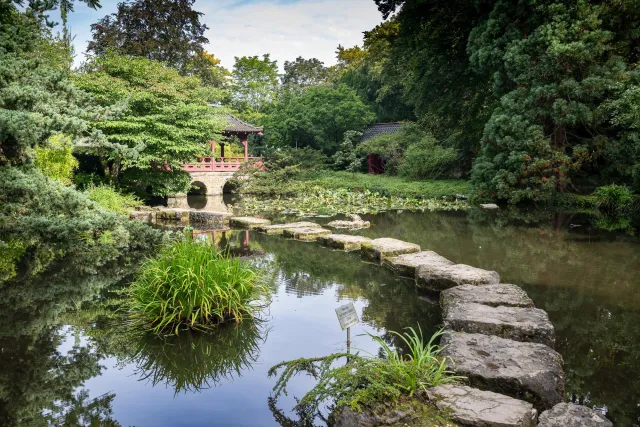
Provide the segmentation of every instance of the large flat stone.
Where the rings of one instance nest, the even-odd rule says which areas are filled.
[[[477,303],[492,306],[526,307],[530,308],[534,307],[533,301],[529,298],[526,292],[516,285],[508,284],[501,284],[477,286],[465,284],[441,291],[440,297],[440,301],[443,311],[450,302],[469,303]]]
[[[321,236],[317,241],[322,245],[330,247],[336,249],[348,251],[353,251],[360,250],[363,243],[370,243],[371,239],[366,237],[360,236],[349,235],[339,234],[329,234],[331,235]]]
[[[442,350],[441,355],[450,358],[448,369],[468,378],[470,386],[506,395],[532,403],[539,412],[564,401],[564,384],[563,361],[561,355],[543,344],[519,342],[489,335],[446,332],[441,341]]]
[[[446,306],[443,317],[445,329],[461,332],[493,335],[512,340],[526,342],[534,342],[546,345],[553,348],[555,341],[555,331],[545,311],[534,308],[511,307],[501,306],[496,307],[475,303],[451,303]]]
[[[383,264],[393,270],[399,275],[405,277],[415,278],[417,269],[423,266],[427,267],[444,264],[445,265],[453,265],[454,263],[433,251],[422,251],[420,252],[405,254],[383,260]]]
[[[284,229],[283,234],[286,237],[293,238],[298,240],[309,241],[316,241],[319,237],[332,234],[333,233],[329,230],[317,227],[303,227],[299,228],[290,228]]]
[[[613,423],[607,419],[602,414],[587,407],[570,403],[561,403],[556,405],[551,409],[543,412],[540,416],[538,427],[613,427]]]
[[[182,209],[172,208],[170,209],[162,209],[156,213],[156,219],[159,221],[175,221],[187,224],[189,221],[189,217],[190,211],[187,209]]]
[[[405,254],[411,253],[420,252],[420,246],[416,244],[411,243],[391,238],[378,238],[380,239],[375,239],[368,243],[362,245],[362,257],[367,260],[380,262],[385,259]]]
[[[536,426],[537,413],[532,404],[503,395],[488,391],[484,391],[466,386],[454,384],[447,384],[428,389],[427,393],[430,401],[434,402],[438,409],[445,411],[450,419],[466,426],[485,427],[489,426],[510,427],[532,427]]]
[[[271,235],[278,235],[283,234],[284,230],[288,228],[300,228],[319,227],[318,224],[311,222],[296,222],[294,223],[281,224],[273,225],[259,225],[255,227],[255,230]]]
[[[490,271],[462,264],[455,264],[451,265],[441,264],[436,264],[431,266],[422,266],[418,268],[416,275],[416,284],[420,288],[432,291],[440,291],[464,284],[479,285],[498,284],[500,280],[499,274],[494,271]]]
[[[192,223],[229,223],[229,221],[232,216],[232,214],[228,212],[215,211],[205,210],[192,210],[189,214],[189,221]]]
[[[235,227],[247,229],[253,229],[259,226],[270,225],[271,221],[262,218],[248,217],[231,217],[230,220],[230,225]]]

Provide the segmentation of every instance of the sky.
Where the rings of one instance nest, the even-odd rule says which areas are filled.
[[[318,58],[328,66],[335,64],[335,51],[339,44],[348,47],[362,43],[363,32],[371,29],[381,22],[382,18],[373,0],[197,0],[194,9],[205,14],[200,18],[209,28],[206,35],[210,42],[205,49],[222,60],[222,65],[231,70],[235,56],[250,56],[270,53],[272,59],[277,60],[281,71],[285,60],[293,61],[297,56]],[[101,0],[102,8],[95,11],[78,2],[69,20],[71,30],[75,36],[76,66],[83,62],[87,44],[91,37],[90,25],[106,15],[116,11],[119,0]]]

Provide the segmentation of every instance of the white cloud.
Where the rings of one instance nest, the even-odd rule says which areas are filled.
[[[205,14],[201,20],[209,26],[206,36],[211,41],[205,48],[222,60],[222,65],[230,69],[234,65],[234,56],[250,56],[270,53],[272,59],[277,60],[281,71],[285,60],[293,61],[298,55],[306,58],[315,57],[329,65],[335,64],[335,51],[339,43],[347,47],[362,43],[363,31],[370,30],[382,20],[373,0],[300,0],[296,1],[264,0],[241,1],[235,0],[197,0],[193,8]],[[90,25],[105,15],[116,10],[117,0],[104,0],[102,9],[95,12],[79,5],[71,18],[72,29],[77,35],[75,43],[79,61],[83,59],[81,53],[85,51],[87,42],[91,37]]]

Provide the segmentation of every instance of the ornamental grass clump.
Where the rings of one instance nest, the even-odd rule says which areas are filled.
[[[261,281],[255,269],[249,264],[237,258],[231,258],[210,243],[200,243],[189,238],[173,243],[162,250],[158,256],[143,263],[139,276],[127,291],[129,298],[129,309],[133,318],[157,334],[178,334],[180,330],[189,329],[207,331],[224,322],[239,323],[246,319],[252,318],[267,305],[269,292],[267,287]]]

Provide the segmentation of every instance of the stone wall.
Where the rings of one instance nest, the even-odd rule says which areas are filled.
[[[194,182],[198,181],[204,184],[206,188],[206,195],[218,195],[223,194],[223,190],[224,186],[229,179],[234,176],[234,172],[190,172],[189,174],[191,177],[191,181]]]

